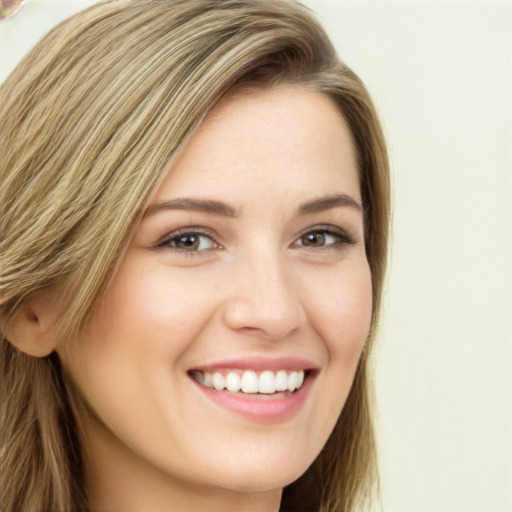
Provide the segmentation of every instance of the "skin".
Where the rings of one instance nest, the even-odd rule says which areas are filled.
[[[304,203],[341,193],[361,204],[356,162],[348,126],[329,98],[313,91],[282,86],[272,91],[256,91],[225,99],[206,118],[160,186],[102,303],[77,342],[57,349],[66,369],[87,402],[90,412],[86,417],[88,488],[92,511],[189,510],[278,511],[282,488],[299,477],[315,459],[333,428],[346,399],[369,328],[371,316],[371,276],[365,253],[362,210],[351,204],[329,204],[312,213],[297,211]],[[304,357],[318,368],[303,406],[289,419],[264,423],[246,418],[211,401],[189,375],[189,369],[235,356]],[[157,208],[160,203],[185,198],[221,201],[237,212],[235,217],[190,209]],[[196,250],[183,249],[176,231],[204,230]],[[343,231],[344,236],[322,234],[327,224]]]

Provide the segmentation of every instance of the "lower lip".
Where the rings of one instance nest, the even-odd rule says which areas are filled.
[[[254,421],[262,423],[271,423],[282,422],[292,418],[301,408],[304,404],[308,396],[312,383],[313,377],[309,376],[300,389],[292,393],[281,393],[274,395],[260,395],[257,397],[245,396],[241,394],[236,394],[225,391],[219,391],[202,385],[194,380],[195,383],[204,394],[211,400],[217,404],[227,409]]]

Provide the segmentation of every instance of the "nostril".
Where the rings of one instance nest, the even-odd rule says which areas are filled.
[[[239,333],[251,336],[261,336],[267,339],[274,340],[280,340],[285,338],[298,329],[303,323],[305,316],[298,301],[292,298],[285,303],[283,301],[279,304],[270,300],[267,301],[262,298],[252,297],[237,298],[225,305],[223,316],[224,320],[227,327]]]
[[[253,327],[242,327],[237,330],[240,332],[245,333],[251,335],[260,335],[264,332],[263,331],[261,328]]]

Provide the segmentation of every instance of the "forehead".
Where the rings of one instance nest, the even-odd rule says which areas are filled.
[[[198,195],[201,191],[222,194],[238,194],[238,200],[248,199],[258,193],[267,194],[274,192],[284,200],[283,193],[315,196],[331,192],[350,193],[356,199],[360,198],[357,165],[350,131],[346,122],[334,102],[326,95],[299,87],[282,86],[272,90],[258,90],[227,97],[210,112],[169,172],[157,194],[157,199],[165,199],[170,195]]]

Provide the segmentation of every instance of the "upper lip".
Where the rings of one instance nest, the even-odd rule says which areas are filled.
[[[282,370],[295,370],[314,371],[319,369],[319,365],[308,359],[292,356],[276,357],[272,358],[257,356],[246,356],[219,360],[190,368],[190,371],[194,371],[213,372],[223,370],[229,370],[233,369],[262,371],[267,370],[277,371]]]

